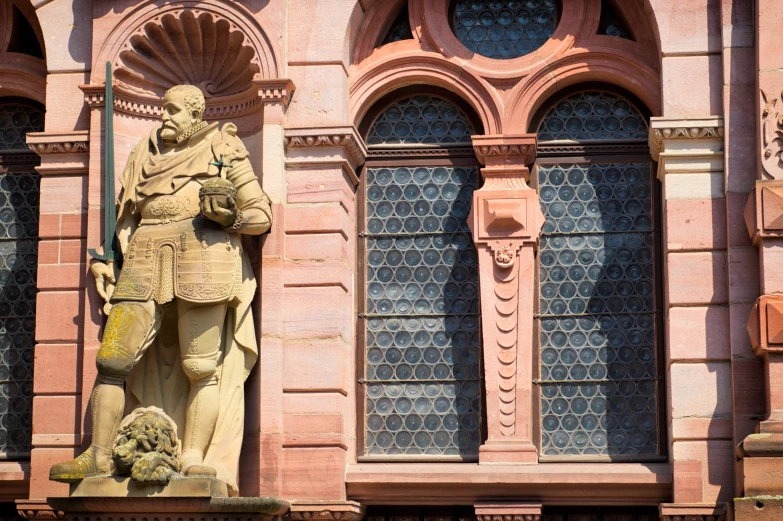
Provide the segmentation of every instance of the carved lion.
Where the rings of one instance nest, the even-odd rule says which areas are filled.
[[[141,484],[166,485],[171,477],[180,470],[179,458],[181,447],[176,432],[176,426],[172,419],[157,407],[139,408],[126,417],[121,424],[112,457],[115,467],[115,474],[122,476],[130,475],[133,480]]]

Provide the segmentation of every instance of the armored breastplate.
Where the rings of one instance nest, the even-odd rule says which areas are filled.
[[[174,194],[153,196],[147,199],[141,209],[141,215],[142,219],[140,225],[146,225],[163,224],[192,219],[200,214],[198,191],[200,187],[199,183],[193,179]]]

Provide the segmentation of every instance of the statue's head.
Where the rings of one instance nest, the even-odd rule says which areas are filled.
[[[178,85],[167,90],[164,96],[163,117],[163,125],[160,132],[161,139],[168,141],[176,141],[190,129],[200,124],[205,110],[205,99],[203,93],[198,87],[191,85]]]

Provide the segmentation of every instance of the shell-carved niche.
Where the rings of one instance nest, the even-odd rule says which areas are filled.
[[[248,90],[261,70],[256,53],[246,40],[244,34],[225,19],[218,19],[211,13],[186,10],[177,13],[168,13],[145,24],[136,34],[132,35],[118,56],[115,66],[117,82],[137,94],[161,97],[172,85],[187,84],[198,85],[208,97],[220,97],[240,93]]]

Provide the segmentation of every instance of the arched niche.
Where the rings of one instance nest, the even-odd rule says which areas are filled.
[[[0,96],[17,96],[29,98],[41,104],[45,103],[46,71],[45,55],[42,32],[33,8],[28,2],[9,0],[0,0],[0,80]]]

